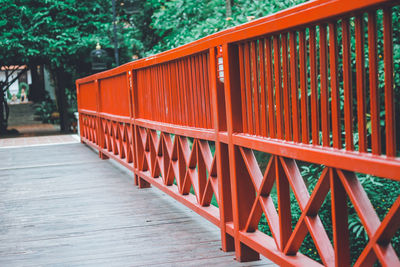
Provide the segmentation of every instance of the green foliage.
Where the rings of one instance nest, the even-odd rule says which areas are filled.
[[[232,10],[232,17],[226,18],[225,0],[209,0],[203,1],[181,0],[170,1],[164,0],[152,0],[147,2],[153,7],[154,11],[151,25],[155,32],[160,37],[160,42],[147,51],[146,55],[152,54],[164,51],[184,44],[201,38],[216,32],[233,26],[247,22],[249,20],[259,18],[306,1],[304,0],[266,1],[257,1],[235,0]]]
[[[57,111],[57,107],[54,101],[52,100],[47,96],[45,100],[37,104],[36,103],[35,113],[41,120],[44,123],[58,123],[58,119],[54,118],[52,115]]]
[[[33,65],[46,64],[53,73],[61,71],[68,73],[71,78],[65,86],[70,88],[74,87],[74,79],[92,74],[90,59],[90,52],[95,48],[97,41],[110,55],[108,62],[109,67],[113,66],[113,46],[111,1],[105,0],[85,1],[71,0],[67,1],[55,0],[46,0],[42,1],[32,0],[0,0],[0,14],[5,15],[0,18],[0,61],[2,65],[28,64]],[[137,43],[133,37],[134,33],[132,27],[127,26],[121,14],[117,19],[120,59],[122,63],[129,61],[133,54],[138,52],[132,48]]]

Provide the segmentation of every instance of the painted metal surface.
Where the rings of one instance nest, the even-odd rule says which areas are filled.
[[[333,1],[312,1],[258,20],[223,31],[175,49],[127,64],[111,70],[77,80],[78,101],[82,142],[97,148],[102,159],[113,158],[134,172],[136,184],[142,188],[154,185],[203,216],[221,229],[222,247],[224,251],[235,250],[237,261],[249,261],[258,259],[260,253],[281,265],[321,265],[298,252],[306,235],[310,233],[323,264],[329,266],[350,266],[347,200],[351,201],[369,236],[369,242],[356,262],[357,266],[372,265],[376,260],[385,266],[399,266],[400,262],[390,242],[400,225],[399,196],[381,223],[357,176],[357,172],[400,181],[400,158],[396,156],[396,143],[393,80],[393,61],[393,30],[392,7],[399,2],[374,0],[354,1],[337,0]],[[300,173],[296,160],[323,165],[323,170],[314,189],[309,189]],[[330,192],[333,235],[331,241],[317,212]],[[292,225],[290,194],[292,190],[302,214],[296,224]],[[255,156],[255,150],[269,154],[266,168],[260,168]],[[258,230],[258,223],[264,213],[272,235],[268,236]],[[384,60],[384,88],[378,88],[378,60]],[[277,209],[270,194],[274,187],[278,193]],[[383,32],[383,40],[377,40],[377,31]],[[383,91],[385,97],[379,101],[379,96]],[[211,204],[213,197],[218,205]],[[383,50],[383,58],[377,55]]]

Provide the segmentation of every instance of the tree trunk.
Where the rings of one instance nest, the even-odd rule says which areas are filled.
[[[225,0],[226,6],[226,17],[231,17],[232,15],[232,9],[233,1],[231,0]]]
[[[68,76],[62,69],[56,69],[53,71],[54,75],[56,84],[56,97],[59,114],[61,132],[67,132],[70,130],[69,127],[68,111],[68,106],[65,92]]]
[[[4,104],[5,104],[5,93],[2,91],[4,90],[3,86],[0,86],[0,134],[3,133],[5,133],[7,128],[7,121],[5,111],[6,113],[5,108],[6,108]]]
[[[35,102],[37,102],[41,101],[45,99],[44,76],[44,70],[43,66],[40,66],[40,74],[38,71],[38,65],[34,63],[29,65],[29,69],[31,70],[32,83],[31,87],[29,91],[29,99]]]

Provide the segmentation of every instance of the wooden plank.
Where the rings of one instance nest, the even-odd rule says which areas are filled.
[[[152,188],[139,190],[133,186],[133,174],[110,161],[100,161],[95,153],[83,145],[76,144],[52,145],[20,148],[0,149],[0,158],[5,159],[0,162],[0,205],[2,212],[0,219],[0,266],[25,266],[29,265],[74,266],[147,266],[151,265],[196,266],[200,265],[227,266],[246,266],[234,260],[233,252],[225,253],[220,250],[220,236],[219,229],[168,196]],[[253,264],[256,266],[273,265],[270,261],[264,259]]]

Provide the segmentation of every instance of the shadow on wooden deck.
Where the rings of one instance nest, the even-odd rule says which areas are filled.
[[[259,266],[274,265],[266,259],[260,261],[242,264],[235,261],[233,253],[225,253],[220,250],[220,240],[218,228],[156,189],[139,189],[133,185],[133,174],[109,161],[101,161],[94,152],[81,144],[69,144],[0,149],[0,266],[184,266]]]

